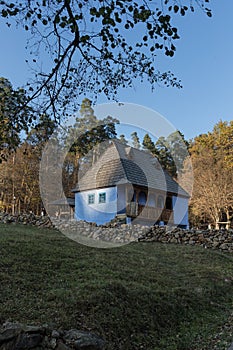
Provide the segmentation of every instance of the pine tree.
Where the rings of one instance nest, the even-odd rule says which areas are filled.
[[[171,152],[169,148],[169,145],[167,141],[164,137],[161,137],[156,141],[155,146],[155,153],[162,167],[167,170],[169,174],[173,177],[176,177],[176,168],[175,163],[172,157]]]
[[[119,136],[119,140],[122,144],[127,145],[128,142],[127,141],[125,138],[125,136],[126,135],[122,134]]]
[[[152,153],[153,154],[155,154],[155,145],[148,133],[146,134],[145,135],[143,139],[143,149],[148,151]]]
[[[134,148],[139,149],[141,148],[140,141],[140,140],[136,131],[131,133],[131,137],[132,143]]]
[[[115,138],[117,134],[115,129],[115,125],[120,122],[118,120],[109,116],[98,120],[94,113],[91,100],[85,98],[82,102],[79,114],[81,115],[77,117],[74,125],[69,128],[68,133],[68,137],[66,137],[68,143],[72,142],[72,145],[70,149],[71,156],[67,156],[66,163],[66,168],[69,169],[65,174],[64,178],[72,177],[73,180],[64,180],[69,182],[69,184],[73,183],[73,188],[75,187],[78,181],[78,173],[83,174],[87,169],[91,165],[97,160],[102,151],[105,146],[105,141]],[[73,161],[73,166],[69,163]],[[70,170],[73,169],[73,172]]]

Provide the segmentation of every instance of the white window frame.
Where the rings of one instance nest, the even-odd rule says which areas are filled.
[[[88,205],[95,204],[95,194],[93,193],[89,194],[88,195]]]
[[[100,204],[106,203],[106,192],[103,192],[99,193],[99,204]],[[101,198],[101,195],[102,197],[104,194],[104,202]]]

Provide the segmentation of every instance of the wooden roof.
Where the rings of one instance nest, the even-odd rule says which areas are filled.
[[[78,182],[78,186],[72,192],[77,192],[99,188],[109,187],[127,183],[144,187],[146,188],[159,190],[181,195],[187,197],[189,197],[188,193],[182,188],[178,184],[167,172],[161,168],[159,161],[148,152],[136,149],[132,147],[123,145],[122,143],[116,140],[112,140],[102,155]]]
[[[61,198],[49,203],[51,205],[64,205],[75,206],[75,202],[74,198],[66,197],[68,198]]]

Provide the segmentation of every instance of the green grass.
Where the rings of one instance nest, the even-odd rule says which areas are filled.
[[[226,320],[233,307],[233,256],[197,247],[180,245],[166,245],[158,243],[136,243],[113,249],[97,249],[84,246],[70,240],[57,231],[26,226],[0,224],[0,275],[1,285],[0,322],[8,320],[36,324],[46,323],[56,328],[75,328],[92,331],[104,337],[107,342],[107,349],[114,349],[134,350],[138,349],[155,350],[191,350],[202,349],[210,338]],[[220,345],[218,349],[226,349]]]

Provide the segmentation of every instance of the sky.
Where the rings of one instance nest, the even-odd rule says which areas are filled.
[[[210,6],[213,14],[212,18],[207,17],[201,10],[197,9],[194,14],[189,14],[183,17],[176,15],[173,22],[178,28],[181,39],[176,42],[177,50],[175,56],[171,58],[161,57],[159,68],[164,71],[170,70],[182,81],[183,89],[158,87],[152,92],[149,84],[136,82],[132,89],[119,89],[119,100],[126,103],[137,104],[156,111],[177,129],[181,131],[187,140],[191,139],[198,135],[212,130],[214,125],[220,120],[229,121],[233,119],[233,26],[232,18],[233,8],[233,0],[210,0]],[[1,49],[0,60],[0,76],[9,79],[14,88],[24,85],[30,78],[30,73],[25,62],[29,55],[25,49],[26,43],[26,33],[20,29],[8,28],[0,19],[0,45]],[[143,116],[142,124],[146,131],[155,132],[151,126],[151,119]],[[101,98],[99,103],[105,103],[108,101]]]

